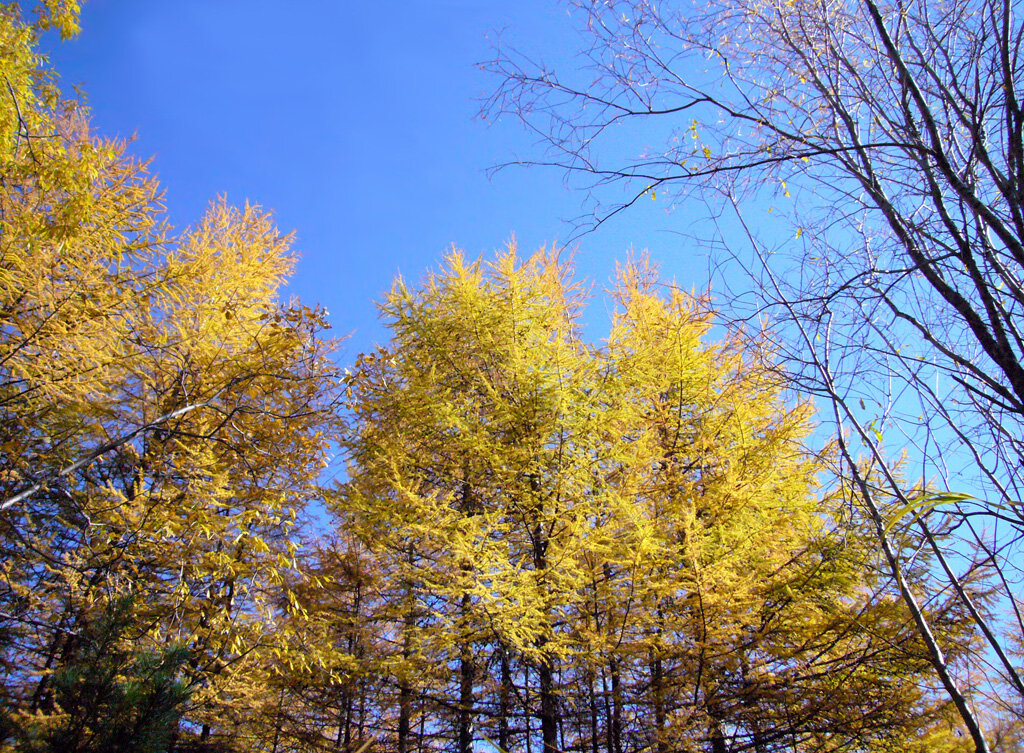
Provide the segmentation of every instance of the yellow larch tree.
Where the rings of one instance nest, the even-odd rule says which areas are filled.
[[[704,343],[713,322],[708,303],[662,281],[644,260],[623,265],[612,293],[618,308],[606,351],[609,373],[609,470],[620,497],[620,549],[593,574],[595,611],[588,618],[613,686],[629,683],[635,695],[612,694],[608,750],[622,750],[622,735],[639,736],[657,751],[668,751],[684,736],[696,750],[724,751],[741,744],[757,751],[788,749],[830,750],[898,744],[908,748],[923,729],[946,720],[945,709],[919,690],[927,677],[927,658],[898,605],[878,595],[880,577],[871,574],[869,538],[839,537],[833,529],[842,504],[819,489],[829,455],[807,452],[812,414],[807,403],[784,406],[781,375],[763,339],[733,332],[717,343]],[[620,720],[627,715],[626,705],[636,728],[624,729]]]
[[[191,736],[244,749],[249,743],[252,710],[263,706],[276,655],[288,641],[273,632],[283,611],[301,612],[289,585],[297,581],[295,524],[327,459],[336,393],[324,312],[281,300],[280,291],[295,263],[289,237],[277,232],[268,214],[252,206],[237,210],[217,201],[197,226],[177,234],[164,222],[158,185],[119,143],[94,138],[80,105],[62,99],[36,45],[41,28],[75,32],[78,4],[53,0],[41,5],[34,23],[13,4],[0,8],[0,52],[5,93],[0,98],[0,589],[0,750],[104,749],[131,741],[139,750],[159,748]]]
[[[492,262],[468,261],[456,251],[447,257],[441,270],[414,291],[400,280],[380,310],[394,335],[391,345],[361,359],[351,380],[357,424],[351,445],[351,480],[342,487],[339,504],[357,515],[369,546],[390,551],[390,574],[402,592],[403,656],[435,671],[420,671],[421,694],[456,689],[452,727],[460,751],[471,750],[479,685],[487,680],[486,666],[496,652],[514,653],[535,679],[536,710],[545,747],[556,749],[555,675],[565,652],[558,630],[576,594],[574,561],[594,502],[584,495],[592,454],[580,440],[585,434],[579,421],[589,421],[588,358],[577,333],[581,294],[555,252],[540,253],[521,261],[512,248]],[[397,733],[401,750],[409,730],[405,698],[415,690],[399,681],[402,695]]]
[[[786,406],[773,356],[758,340],[733,332],[719,343],[705,343],[714,322],[707,301],[678,291],[644,262],[625,264],[611,293],[618,307],[606,346],[585,346],[579,331],[584,299],[568,265],[548,251],[521,260],[511,249],[489,262],[453,254],[416,289],[399,280],[381,309],[393,340],[359,359],[349,381],[353,425],[349,441],[350,475],[333,504],[379,562],[380,587],[391,603],[392,644],[390,745],[403,752],[437,738],[464,752],[482,738],[504,750],[619,752],[645,749],[723,752],[742,745],[754,750],[872,750],[904,744],[946,722],[945,709],[925,692],[927,662],[897,603],[874,599],[865,542],[837,540],[830,527],[841,506],[818,490],[826,459],[805,449],[812,413],[805,403]]]

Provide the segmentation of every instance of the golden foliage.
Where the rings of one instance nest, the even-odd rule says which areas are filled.
[[[898,605],[882,595],[866,539],[844,539],[830,529],[842,503],[819,488],[828,457],[807,452],[811,406],[783,403],[783,383],[764,338],[736,331],[708,344],[714,321],[708,302],[665,282],[644,258],[622,265],[610,295],[617,306],[604,347],[587,346],[580,336],[584,297],[570,266],[549,250],[521,259],[512,247],[491,261],[468,261],[456,251],[416,289],[399,280],[381,307],[392,343],[360,358],[347,380],[354,420],[348,477],[333,503],[342,521],[360,536],[388,602],[373,617],[392,641],[378,649],[389,658],[375,670],[391,677],[407,697],[452,697],[452,737],[470,738],[475,708],[502,707],[503,724],[477,718],[508,745],[525,735],[507,731],[514,718],[538,718],[545,747],[557,744],[554,731],[570,723],[580,747],[602,735],[611,747],[624,744],[624,715],[633,715],[634,735],[661,750],[683,738],[716,750],[727,735],[757,748],[782,740],[812,750],[905,743],[945,713],[920,688],[929,666]],[[397,727],[409,727],[411,706],[399,704]],[[564,716],[590,704],[590,719]],[[496,656],[512,668],[494,675]]]
[[[267,666],[276,648],[266,629],[279,614],[282,585],[296,567],[295,522],[326,463],[335,394],[324,312],[279,300],[279,291],[295,264],[288,237],[277,232],[268,214],[253,206],[236,209],[217,201],[197,226],[178,234],[164,221],[158,185],[120,143],[93,138],[81,107],[59,98],[53,76],[33,49],[38,29],[55,27],[67,36],[76,29],[77,3],[47,0],[33,28],[12,5],[0,10],[0,56],[5,84],[0,106],[0,478],[0,658],[5,734],[24,741],[97,723],[61,712],[58,674],[91,656],[78,638],[121,604],[131,602],[131,625],[119,627],[118,650],[146,657],[181,650],[186,657],[173,682],[183,683],[190,700],[174,713],[224,735],[266,689]]]

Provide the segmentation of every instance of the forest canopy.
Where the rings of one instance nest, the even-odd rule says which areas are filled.
[[[814,405],[796,390],[770,330],[727,323],[708,295],[684,291],[643,254],[625,258],[602,297],[591,295],[564,248],[472,258],[454,248],[418,282],[399,278],[378,305],[387,340],[346,364],[322,311],[281,294],[296,264],[291,238],[259,207],[215,200],[193,226],[178,230],[167,219],[159,184],[123,142],[94,134],[86,107],[62,94],[38,44],[41,32],[77,33],[78,3],[48,0],[26,10],[4,3],[0,13],[0,354],[0,753],[432,751],[526,753],[969,751],[974,746],[918,626],[924,619],[956,672],[978,653],[975,613],[991,606],[984,581],[933,594],[913,614],[900,590],[928,581],[949,531],[919,531],[916,515],[868,462],[853,484],[843,443],[817,432]],[[873,496],[892,552],[879,550],[875,529],[856,508],[865,487]],[[600,301],[610,314],[600,343],[583,337],[583,316]],[[984,706],[1011,746],[1015,717]],[[332,462],[346,465],[339,481],[324,472]]]
[[[585,299],[568,263],[544,250],[521,260],[512,248],[492,262],[468,261],[456,252],[417,289],[399,280],[381,308],[393,342],[361,360],[348,380],[352,392],[351,477],[332,503],[360,551],[378,603],[347,599],[364,652],[383,652],[395,675],[399,752],[442,744],[469,753],[477,735],[505,750],[711,750],[869,750],[887,746],[932,750],[955,745],[945,704],[929,689],[928,660],[865,537],[838,525],[847,499],[821,490],[833,452],[808,453],[809,405],[786,405],[771,351],[738,334],[716,343],[706,342],[713,318],[708,302],[667,283],[644,259],[624,263],[609,294],[616,305],[607,341],[599,348],[585,344],[578,330]],[[931,610],[948,635],[961,631],[959,616],[937,602]],[[377,621],[386,643],[364,632]]]

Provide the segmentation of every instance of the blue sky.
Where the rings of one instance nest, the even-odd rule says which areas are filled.
[[[336,334],[353,333],[344,350],[350,356],[384,340],[373,305],[398,273],[418,280],[453,243],[473,255],[492,252],[515,235],[522,253],[569,236],[584,196],[563,187],[560,173],[544,170],[510,169],[488,179],[486,168],[516,156],[537,156],[530,138],[516,122],[486,124],[476,117],[480,100],[495,83],[474,65],[488,57],[495,34],[560,66],[571,65],[578,41],[566,10],[550,0],[509,3],[478,0],[415,0],[384,6],[346,1],[186,0],[165,3],[124,0],[90,0],[83,5],[81,36],[67,43],[48,38],[46,46],[66,88],[80,85],[92,110],[94,127],[102,135],[136,136],[133,153],[149,159],[165,190],[170,217],[178,226],[196,221],[210,201],[222,193],[234,204],[250,200],[274,211],[280,229],[296,232],[301,261],[289,291],[307,303],[320,302],[330,311]],[[676,232],[684,217],[647,204],[577,242],[577,269],[600,291],[630,248],[649,249],[670,276],[701,289],[706,283],[706,260],[690,254]],[[595,299],[589,333],[599,339],[605,321],[604,306]]]

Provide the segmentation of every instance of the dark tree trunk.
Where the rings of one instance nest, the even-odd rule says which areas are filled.
[[[558,708],[554,685],[554,674],[552,660],[545,649],[548,639],[542,636],[537,641],[537,647],[542,658],[538,664],[538,686],[540,706],[540,717],[543,748],[543,753],[557,753],[559,749],[558,740]],[[548,543],[543,521],[543,504],[540,498],[541,492],[539,476],[532,475],[530,481],[535,500],[535,522],[533,534],[533,553],[535,569],[544,576],[547,570],[546,554]]]
[[[613,657],[610,661],[611,689],[611,713],[609,737],[610,741],[609,749],[614,753],[622,753],[622,694],[620,672],[618,661]]]
[[[709,733],[711,745],[711,753],[728,753],[728,750],[724,733],[722,727],[722,721],[721,714],[716,705],[711,705],[708,712],[710,718],[709,729]]]
[[[656,742],[656,753],[667,753],[668,747],[665,738],[666,718],[664,676],[662,661],[657,648],[652,651],[651,666],[651,686],[654,720],[654,738]]]
[[[399,714],[397,734],[397,753],[409,753],[409,740],[410,736],[413,694],[413,690],[408,678],[408,663],[412,656],[412,647],[410,639],[410,635],[415,625],[415,616],[411,602],[412,592],[410,586],[409,593],[410,603],[404,616],[403,657],[407,666],[402,668],[402,673],[399,683]],[[411,550],[408,555],[411,562],[414,557]]]
[[[469,638],[463,638],[460,659],[460,689],[457,731],[459,753],[472,753],[473,735],[474,705],[475,701],[473,690],[475,678],[475,670],[472,653],[472,646]],[[467,613],[469,609],[470,595],[463,595],[462,601],[463,613]]]
[[[499,713],[498,726],[498,744],[502,753],[509,753],[511,744],[509,723],[510,709],[510,700],[512,689],[512,682],[511,669],[507,650],[503,645],[498,648],[500,659]]]
[[[470,626],[470,610],[472,603],[472,596],[467,592],[461,597],[460,612],[463,633],[461,637],[459,679],[460,684],[457,723],[457,740],[459,753],[472,753],[473,739],[475,670],[472,649],[472,640]],[[466,467],[461,492],[461,513],[467,517],[473,517],[480,512],[479,506],[474,496],[472,487],[468,480],[470,473]],[[473,567],[471,562],[465,560],[461,565],[463,576],[469,581],[472,575]]]
[[[543,753],[558,753],[558,709],[554,686],[554,675],[550,661],[546,659],[538,665],[540,705],[540,716],[543,747]],[[540,646],[543,651],[543,641]]]
[[[407,682],[401,681],[399,689],[399,716],[397,734],[397,749],[398,753],[409,753],[409,743],[411,718],[412,690]]]
[[[593,671],[587,672],[587,682],[590,729],[590,753],[599,753],[599,719],[597,698],[595,690],[595,676]]]

